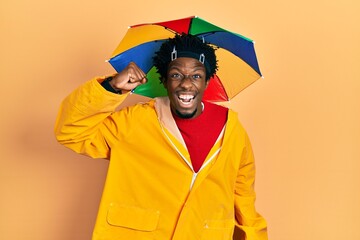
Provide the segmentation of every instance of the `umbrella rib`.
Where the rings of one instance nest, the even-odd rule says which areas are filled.
[[[212,31],[210,32],[197,34],[197,36],[201,36],[206,37],[210,35],[215,34],[215,31]]]
[[[164,27],[165,29],[175,34],[176,36],[178,33],[170,28],[166,27]]]

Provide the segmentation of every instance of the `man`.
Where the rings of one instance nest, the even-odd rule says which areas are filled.
[[[235,111],[201,100],[211,77],[217,70],[217,61],[214,49],[200,39],[191,35],[182,34],[164,43],[154,58],[154,63],[168,92],[168,96],[158,98],[117,111],[115,110],[127,96],[132,89],[146,82],[146,75],[135,63],[131,63],[119,73],[107,78],[97,78],[85,83],[66,98],[62,104],[56,123],[55,132],[59,142],[77,152],[96,158],[106,158],[110,160],[107,178],[93,235],[94,240],[132,239],[183,240],[228,240],[232,239],[235,225],[239,228],[245,240],[267,240],[266,222],[255,210],[255,193],[253,188],[255,173],[253,154],[247,134],[240,124]]]

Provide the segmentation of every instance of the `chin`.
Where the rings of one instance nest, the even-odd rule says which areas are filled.
[[[175,111],[176,115],[181,118],[185,118],[186,119],[194,117],[195,113],[196,115],[197,109],[195,109],[195,110],[183,112],[176,110]]]

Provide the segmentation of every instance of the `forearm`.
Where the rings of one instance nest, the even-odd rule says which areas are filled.
[[[108,147],[105,140],[102,136],[100,129],[108,116],[115,111],[116,107],[126,98],[126,94],[122,95],[110,93],[100,85],[104,78],[98,78],[87,82],[73,92],[62,102],[55,126],[55,134],[57,139],[62,145],[66,146],[79,153],[85,154],[94,157],[99,157],[101,158],[108,157]]]

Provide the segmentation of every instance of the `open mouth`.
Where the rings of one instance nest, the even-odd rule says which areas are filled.
[[[186,105],[188,105],[192,103],[195,98],[195,96],[193,95],[188,95],[182,94],[178,96],[179,101],[183,104]]]

